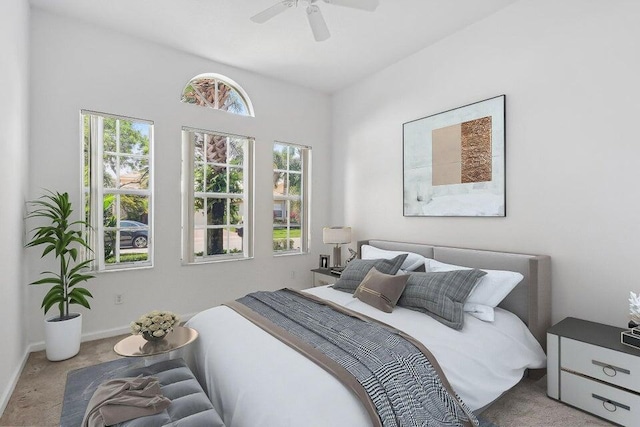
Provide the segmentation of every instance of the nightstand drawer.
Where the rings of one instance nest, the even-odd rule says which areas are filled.
[[[562,401],[596,415],[624,426],[637,426],[640,419],[640,396],[605,384],[563,371],[561,374],[561,391]]]
[[[313,287],[319,286],[323,286],[336,283],[340,277],[339,275],[331,273],[330,269],[312,269],[313,283]]]
[[[561,368],[572,371],[640,393],[640,357],[633,356],[628,354],[570,339],[562,337],[560,345],[561,350]]]

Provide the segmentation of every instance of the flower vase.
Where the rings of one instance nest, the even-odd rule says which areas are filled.
[[[158,337],[157,337],[150,333],[146,331],[142,333],[143,338],[148,341],[153,342],[155,342],[163,340],[166,336],[166,334],[162,336]]]

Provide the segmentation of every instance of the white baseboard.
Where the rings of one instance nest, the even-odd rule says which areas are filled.
[[[91,341],[125,334],[129,334],[131,331],[129,325],[121,327],[89,333],[82,335],[81,342]],[[45,345],[44,341],[39,341],[41,342],[31,343],[28,348],[27,352],[33,352],[45,350]],[[191,313],[186,315],[180,315],[181,321],[185,322],[198,313]]]
[[[20,365],[16,370],[12,376],[9,382],[3,391],[0,400],[0,417],[2,416],[14,391],[18,381],[25,366],[29,356],[30,352],[28,348],[27,348],[22,358]]]

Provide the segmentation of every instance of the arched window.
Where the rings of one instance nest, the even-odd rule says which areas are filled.
[[[250,99],[244,90],[236,83],[227,77],[217,74],[208,73],[196,76],[189,81],[183,91],[181,101],[185,103],[193,104],[201,106],[230,112],[236,114],[247,116],[255,116]]]

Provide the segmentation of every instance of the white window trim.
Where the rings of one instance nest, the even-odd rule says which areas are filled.
[[[90,188],[90,225],[98,224],[98,230],[94,228],[87,232],[89,244],[93,251],[85,256],[94,259],[92,270],[97,273],[138,269],[152,268],[154,264],[154,160],[153,152],[154,148],[154,122],[150,120],[88,110],[80,110],[80,133],[81,149],[84,150],[84,125],[83,116],[89,115],[90,125],[90,141],[98,141],[96,149],[90,151],[90,165],[101,165],[104,153],[103,132],[103,123],[102,118],[106,117],[116,119],[149,124],[149,141],[150,141],[148,158],[149,166],[149,181],[147,190],[130,190],[124,191],[117,189],[109,192],[116,194],[137,194],[149,197],[147,260],[127,263],[106,264],[104,257],[104,228],[103,224],[104,218],[103,206],[104,190],[102,185],[104,172],[102,167],[91,167]],[[85,197],[87,190],[84,186],[84,152],[82,152],[81,161],[81,184],[82,210],[85,206]],[[116,248],[119,248],[120,235],[116,231]]]
[[[301,236],[300,249],[292,250],[272,251],[274,257],[297,255],[304,255],[310,253],[310,232],[311,216],[310,212],[311,200],[311,169],[312,147],[304,145],[276,140],[272,145],[272,157],[274,146],[278,144],[297,148],[301,149],[301,171],[298,171],[301,175],[301,196],[295,196],[283,195],[277,196],[273,195],[271,200],[276,201],[282,200],[285,201],[297,201],[302,200],[301,206],[302,210],[302,218],[300,219],[301,229]],[[278,169],[271,169],[277,171],[299,173],[296,171]],[[287,224],[290,225],[290,218],[287,214]],[[270,230],[273,232],[273,222]]]
[[[181,256],[183,265],[193,265],[253,259],[254,253],[254,189],[255,185],[254,178],[254,160],[255,138],[248,136],[191,127],[183,126],[182,131],[182,246]],[[194,151],[192,145],[191,133],[205,133],[247,139],[247,145],[244,158],[243,173],[244,198],[243,203],[243,217],[247,219],[243,225],[243,254],[224,254],[195,257],[194,252],[194,204],[195,192],[193,186],[193,179]],[[219,193],[228,196],[237,196],[237,194]]]

